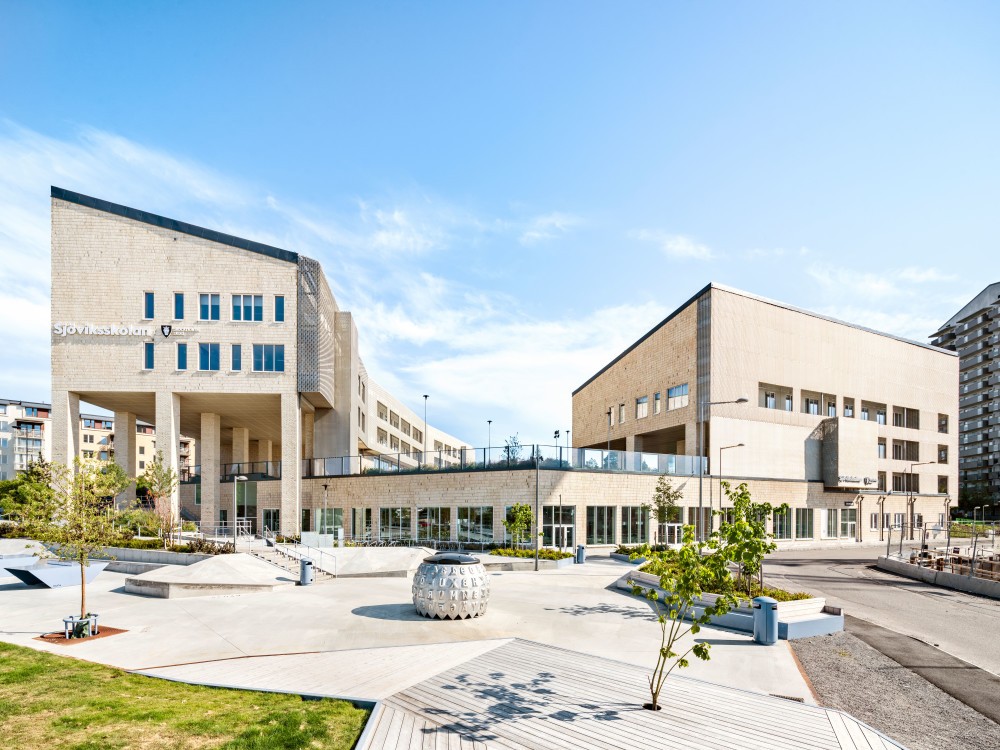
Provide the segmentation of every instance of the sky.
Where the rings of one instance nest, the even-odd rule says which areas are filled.
[[[710,281],[922,342],[987,284],[1000,280],[1000,5],[992,2],[603,2],[98,2],[0,0],[0,331],[0,397],[49,400],[49,189],[53,185],[299,252],[321,261],[340,307],[354,313],[368,374],[417,411],[428,393],[428,421],[478,447],[512,434],[524,443],[552,441],[552,431],[571,429],[571,391]],[[84,282],[100,291],[102,271],[96,268]]]

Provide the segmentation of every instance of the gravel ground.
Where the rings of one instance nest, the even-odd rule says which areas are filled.
[[[997,750],[1000,746],[1000,725],[967,706],[847,632],[796,640],[791,643],[822,705],[843,710],[913,750],[940,750],[944,748],[970,750]]]

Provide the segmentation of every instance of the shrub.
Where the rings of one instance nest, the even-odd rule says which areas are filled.
[[[536,552],[532,549],[497,548],[490,551],[491,554],[499,556],[523,558],[529,558],[533,559]],[[547,560],[559,560],[574,557],[572,553],[544,548],[539,550],[539,558]]]

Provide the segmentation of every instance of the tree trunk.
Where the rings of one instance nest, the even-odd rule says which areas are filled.
[[[81,585],[81,610],[80,615],[81,619],[87,616],[86,597],[86,585],[85,566],[86,560],[82,555],[78,561],[80,565]]]

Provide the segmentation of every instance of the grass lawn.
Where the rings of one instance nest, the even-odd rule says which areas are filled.
[[[322,748],[350,750],[360,734],[369,713],[346,702],[332,700],[304,701],[299,696],[193,686],[135,675],[116,669],[0,642],[0,747],[24,750],[48,750],[55,747],[76,750],[112,750],[123,748],[224,748],[228,750],[276,748]]]

